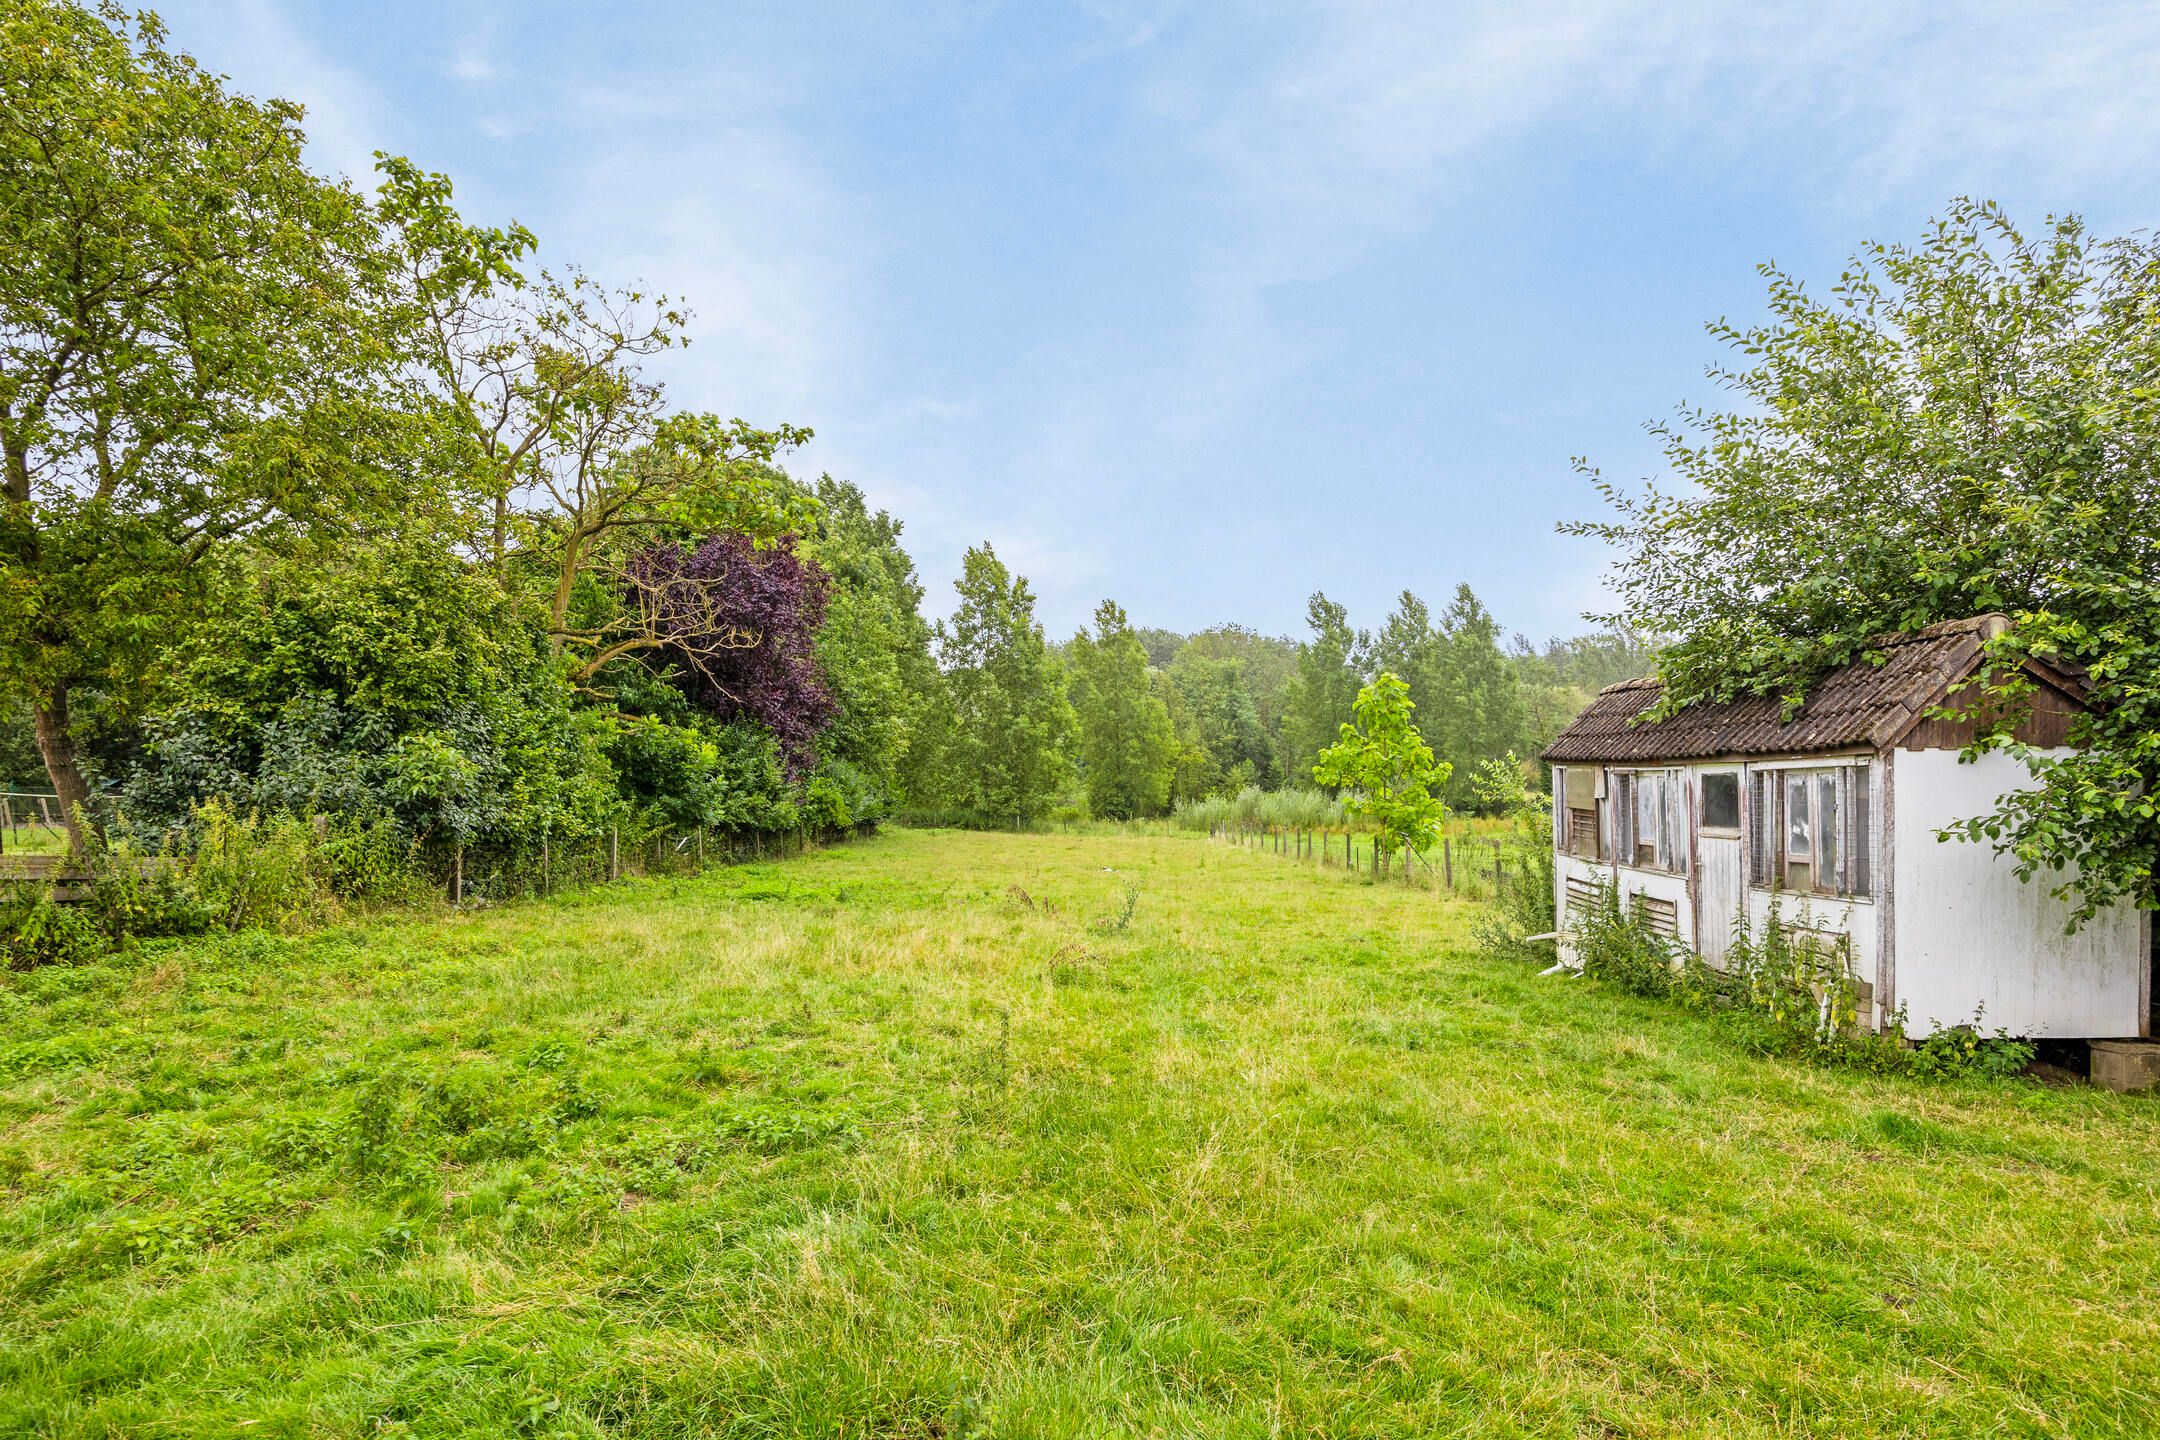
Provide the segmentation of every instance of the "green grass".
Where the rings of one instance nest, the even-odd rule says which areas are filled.
[[[1470,954],[1467,905],[1179,836],[1011,836],[902,832],[787,863],[621,886],[478,915],[156,948],[108,966],[10,976],[0,1005],[0,1433],[72,1435],[1567,1435],[2152,1434],[2160,1413],[2160,1104],[2014,1083],[1932,1089],[1749,1056],[1712,1023]]]

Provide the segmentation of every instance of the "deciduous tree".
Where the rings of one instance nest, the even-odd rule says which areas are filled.
[[[962,577],[954,584],[961,601],[952,618],[937,627],[938,654],[949,704],[948,749],[942,769],[951,788],[946,799],[984,819],[1025,824],[1045,812],[1068,776],[1076,725],[1063,674],[1034,617],[1035,601],[1024,577],[1012,575],[987,543],[965,553]]]
[[[1350,719],[1359,691],[1371,644],[1369,635],[1351,629],[1345,608],[1318,592],[1309,599],[1307,615],[1312,637],[1299,648],[1295,670],[1287,687],[1284,737],[1289,773],[1298,774],[1311,765],[1321,750],[1333,743],[1342,724]]]
[[[0,440],[0,688],[29,699],[47,772],[71,815],[88,798],[71,728],[71,698],[86,686],[120,697],[141,681],[161,641],[198,597],[206,562],[225,541],[289,528],[338,527],[396,494],[387,472],[360,457],[389,423],[380,395],[409,352],[379,218],[353,189],[313,176],[302,163],[299,106],[237,96],[166,43],[157,21],[45,0],[20,0],[0,15]]]
[[[1436,759],[1413,723],[1414,708],[1403,680],[1385,670],[1360,691],[1354,703],[1354,722],[1341,725],[1337,742],[1321,753],[1313,773],[1316,780],[1343,792],[1346,809],[1377,824],[1382,849],[1425,850],[1438,839],[1448,808],[1431,790],[1447,781],[1452,767]]]
[[[2058,218],[2030,237],[1993,204],[1960,202],[1916,244],[1869,244],[1823,295],[1767,265],[1770,318],[1760,325],[1710,327],[1742,360],[1712,375],[1740,401],[1730,410],[1688,407],[1659,429],[1673,480],[1630,492],[1587,473],[1617,511],[1613,519],[1565,528],[1609,540],[1619,551],[1613,579],[1626,619],[1678,638],[1660,654],[1664,713],[1696,701],[1765,692],[1796,703],[1828,668],[1867,657],[1874,636],[1986,612],[2007,611],[2015,626],[1998,645],[1999,681],[1962,701],[1996,715],[1980,746],[2011,746],[2021,655],[2044,654],[2085,667],[2093,707],[2074,726],[2075,757],[2027,756],[2039,785],[1962,830],[2013,854],[2028,877],[2046,877],[2084,919],[2118,899],[2154,907],[2160,834],[2160,408],[2160,243],[2145,235],[2097,241],[2074,216]]]
[[[1071,696],[1079,727],[1079,758],[1092,812],[1100,817],[1124,819],[1161,813],[1166,805],[1178,748],[1169,713],[1150,687],[1148,653],[1121,606],[1107,599],[1095,610],[1095,633],[1079,632],[1068,647]]]

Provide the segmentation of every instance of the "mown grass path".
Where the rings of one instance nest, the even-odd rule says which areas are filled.
[[[1933,1089],[1754,1058],[1702,1021],[1472,955],[1468,907],[1189,838],[897,833],[793,862],[619,887],[486,914],[161,948],[106,967],[9,976],[0,998],[0,1433],[71,1435],[670,1435],[2151,1434],[2160,1420],[2160,1103],[2017,1084]]]

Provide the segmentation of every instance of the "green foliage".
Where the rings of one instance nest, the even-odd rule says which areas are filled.
[[[1556,882],[1549,793],[1526,790],[1523,763],[1511,753],[1482,763],[1472,781],[1473,792],[1487,812],[1505,818],[1506,828],[1499,840],[1505,854],[1504,876],[1489,912],[1473,924],[1473,933],[1483,952],[1496,958],[1526,959],[1552,953],[1537,949],[1527,937],[1554,933]]]
[[[1852,970],[1849,940],[1825,937],[1809,925],[1806,912],[1789,925],[1775,903],[1759,933],[1738,916],[1723,968],[1712,968],[1685,947],[1651,929],[1640,909],[1622,903],[1616,887],[1603,883],[1589,904],[1570,911],[1569,937],[1584,975],[1630,993],[1713,1014],[1751,1049],[1858,1070],[1936,1080],[2004,1078],[2023,1071],[2035,1052],[2029,1041],[1982,1035],[1979,1015],[1970,1026],[1941,1029],[1915,1045],[1905,1042],[1900,1020],[1881,1033],[1862,1029],[1860,985]]]
[[[1426,849],[1437,840],[1448,808],[1430,789],[1447,781],[1451,766],[1436,760],[1412,721],[1413,708],[1404,682],[1388,671],[1360,690],[1354,705],[1355,723],[1341,725],[1337,743],[1321,753],[1313,773],[1321,783],[1345,791],[1348,812],[1370,820],[1379,828],[1381,848]]]
[[[799,548],[831,576],[832,586],[816,649],[838,704],[838,714],[820,742],[824,757],[853,768],[864,792],[853,813],[860,819],[874,819],[906,799],[907,778],[917,770],[918,735],[940,679],[930,652],[931,628],[919,613],[923,592],[912,561],[900,544],[902,526],[884,511],[871,511],[858,487],[826,476],[815,487],[818,515]]]
[[[2022,1073],[2031,1064],[2037,1049],[2031,1042],[2003,1036],[1984,1036],[1977,1016],[1973,1024],[1937,1030],[1910,1050],[1906,1064],[1911,1074],[1932,1079],[1955,1079],[1962,1078],[2003,1079]]]
[[[1189,718],[1189,728],[1181,732],[1200,752],[1187,794],[1203,793],[1228,784],[1233,774],[1268,786],[1281,782],[1277,742],[1263,720],[1262,701],[1256,694],[1251,657],[1238,653],[1212,654],[1197,642],[1178,652],[1165,673],[1166,688],[1175,692],[1183,715]]]
[[[1443,721],[1445,740],[1436,743],[1440,754],[1452,764],[1454,778],[1447,791],[1450,803],[1467,808],[1484,808],[1472,779],[1482,768],[1513,753],[1526,742],[1527,718],[1520,675],[1501,650],[1499,624],[1467,584],[1462,584],[1441,619],[1442,648],[1437,717]]]
[[[1636,995],[1662,999],[1679,991],[1690,981],[1685,948],[1651,929],[1638,910],[1623,903],[1616,886],[1602,883],[1591,903],[1571,910],[1568,932],[1583,974]]]
[[[2045,605],[2019,609],[2014,627],[1990,647],[2000,667],[1970,694],[1953,698],[1947,712],[1978,719],[1978,742],[1969,753],[2003,750],[2023,762],[2037,784],[2005,795],[1994,812],[1950,827],[1944,837],[1987,843],[2013,859],[2020,879],[2048,883],[2058,897],[2070,901],[2072,929],[2091,919],[2108,905],[2126,901],[2148,909],[2160,908],[2160,681],[2160,581],[2106,570],[2115,536],[2092,536],[2093,568],[2061,579]],[[2082,664],[2092,707],[2072,724],[2073,754],[2052,754],[2018,743],[2011,732],[2037,687],[2022,666],[2031,658]],[[2089,511],[2078,518],[2106,525],[2108,518]]]
[[[1710,327],[1742,359],[1715,377],[1739,397],[1732,410],[1687,408],[1658,428],[1674,480],[1629,494],[1587,472],[1618,513],[1612,521],[1566,527],[1616,545],[1615,588],[1631,621],[1677,639],[1659,657],[1667,710],[1704,698],[1773,693],[1795,703],[1828,668],[1867,657],[1873,637],[1982,613],[2007,612],[2016,628],[1995,650],[2005,663],[2040,654],[2086,667],[2094,707],[2075,725],[2076,758],[2029,757],[2039,786],[1958,832],[1994,844],[2073,903],[2075,923],[2116,901],[2160,905],[2152,857],[2160,852],[2154,655],[2160,654],[2160,512],[2150,482],[2159,441],[2160,243],[2148,234],[2098,241],[2071,215],[2027,236],[1994,205],[1961,200],[1915,244],[1869,244],[1825,292],[1766,265],[1771,318],[1763,325]],[[2008,667],[1957,705],[1988,720],[1980,747],[2005,745],[2027,681]]]
[[[1313,635],[1297,652],[1295,670],[1286,687],[1284,732],[1285,774],[1298,777],[1308,772],[1323,750],[1336,743],[1341,727],[1350,722],[1359,695],[1371,642],[1369,635],[1351,630],[1345,608],[1316,592],[1308,602],[1308,622]]]
[[[475,569],[423,540],[398,540],[342,555],[260,556],[221,590],[219,608],[176,646],[163,698],[146,723],[151,743],[139,754],[117,753],[107,766],[122,774],[123,811],[133,825],[154,835],[181,825],[205,802],[217,799],[242,813],[392,817],[407,836],[435,843],[506,846],[543,834],[588,836],[602,828],[616,801],[601,728],[576,710],[538,622],[489,570]]]
[[[54,785],[71,807],[85,796],[83,773],[65,747],[73,692],[92,689],[121,705],[148,680],[175,621],[194,611],[217,547],[236,538],[341,531],[393,509],[405,489],[390,473],[401,429],[389,398],[413,330],[392,285],[394,262],[379,219],[350,187],[317,178],[302,164],[298,105],[246,100],[167,45],[159,22],[45,0],[24,0],[0,16],[0,272],[8,339],[0,364],[0,594],[0,694],[33,702],[60,742],[50,768]]]
[[[1289,755],[1285,735],[1300,647],[1286,638],[1267,636],[1235,624],[1225,624],[1195,633],[1170,661],[1169,669],[1204,724],[1216,726],[1208,743],[1228,789],[1249,780],[1271,788],[1302,771]],[[1234,679],[1219,673],[1212,678],[1188,673],[1199,667],[1217,666],[1234,661]],[[1233,785],[1227,777],[1242,767],[1246,773]],[[1211,708],[1216,712],[1212,721],[1203,713]]]
[[[11,704],[0,703],[0,789],[42,791],[50,788],[42,757],[36,745],[33,720],[28,703],[19,700]]]
[[[236,814],[214,799],[200,811],[187,877],[215,923],[231,930],[256,929],[298,931],[323,922],[335,913],[335,899],[317,871],[315,835],[309,822],[292,815]]]
[[[940,735],[940,799],[948,806],[973,816],[979,823],[1025,825],[1046,812],[1068,775],[1077,726],[1062,672],[1034,618],[1034,598],[1024,577],[1013,576],[987,544],[967,551],[962,577],[954,584],[961,601],[953,617],[937,627],[938,658],[943,674],[944,714],[931,722]]]
[[[1178,740],[1166,705],[1152,690],[1146,650],[1121,607],[1106,599],[1095,612],[1095,634],[1079,633],[1066,649],[1071,699],[1078,723],[1080,765],[1092,813],[1102,818],[1125,819],[1158,814],[1165,811],[1179,755]]]
[[[45,887],[16,883],[0,886],[0,968],[23,971],[43,966],[87,963],[104,954],[106,942],[91,917],[75,906],[58,903]]]

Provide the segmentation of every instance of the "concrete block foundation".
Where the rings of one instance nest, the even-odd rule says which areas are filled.
[[[2090,1077],[2095,1085],[2120,1093],[2130,1093],[2160,1088],[2160,1042],[2145,1040],[2098,1040],[2090,1043],[2091,1068]]]

